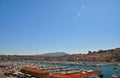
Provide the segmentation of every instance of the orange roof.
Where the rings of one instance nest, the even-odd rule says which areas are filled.
[[[69,74],[55,73],[52,74],[48,77],[53,78],[85,78],[94,74],[98,74],[102,72],[98,70],[90,70],[88,71],[83,71],[75,73]],[[22,70],[27,72],[40,74],[43,73],[47,73],[44,71],[39,69],[26,67],[22,69]]]
[[[39,69],[27,67],[23,68],[22,69],[22,70],[34,73],[45,73],[45,71]]]
[[[70,74],[65,74],[59,73],[55,73],[51,75],[53,78],[57,77],[62,78],[85,78],[91,75],[100,73],[100,71],[99,70],[95,70],[93,71],[85,72],[81,72]]]

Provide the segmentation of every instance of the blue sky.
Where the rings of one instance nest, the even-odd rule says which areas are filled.
[[[66,52],[71,54],[78,53],[86,53],[90,50],[108,49],[120,47],[120,0],[0,0],[0,54],[30,54],[28,55],[35,54],[40,54],[52,52]]]

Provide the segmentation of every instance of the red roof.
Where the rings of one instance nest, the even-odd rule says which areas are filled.
[[[85,78],[94,74],[99,74],[101,72],[98,70],[95,70],[86,72],[81,72],[70,74],[65,74],[59,73],[55,73],[51,75],[53,78]]]
[[[97,70],[90,70],[88,71],[82,71],[74,73],[66,74],[58,73],[54,73],[47,77],[54,78],[84,78],[88,77],[92,75],[101,73],[101,71]],[[22,70],[28,72],[32,74],[35,74],[36,76],[39,75],[43,74],[44,77],[44,73],[46,76],[45,72],[46,73],[45,71],[39,69],[26,67],[27,68],[23,68]],[[37,74],[38,75],[36,75],[36,74]],[[48,75],[48,74],[47,73],[47,75]]]
[[[27,67],[26,67],[21,70],[23,70],[28,72],[37,73],[47,73],[44,71],[39,69]]]

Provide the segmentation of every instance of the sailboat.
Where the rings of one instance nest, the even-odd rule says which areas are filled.
[[[114,68],[115,72],[116,70],[116,74],[113,74],[111,78],[120,78],[120,70],[115,67]]]

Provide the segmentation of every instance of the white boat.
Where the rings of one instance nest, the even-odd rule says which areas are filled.
[[[118,74],[113,74],[111,78],[120,78],[120,75]]]

